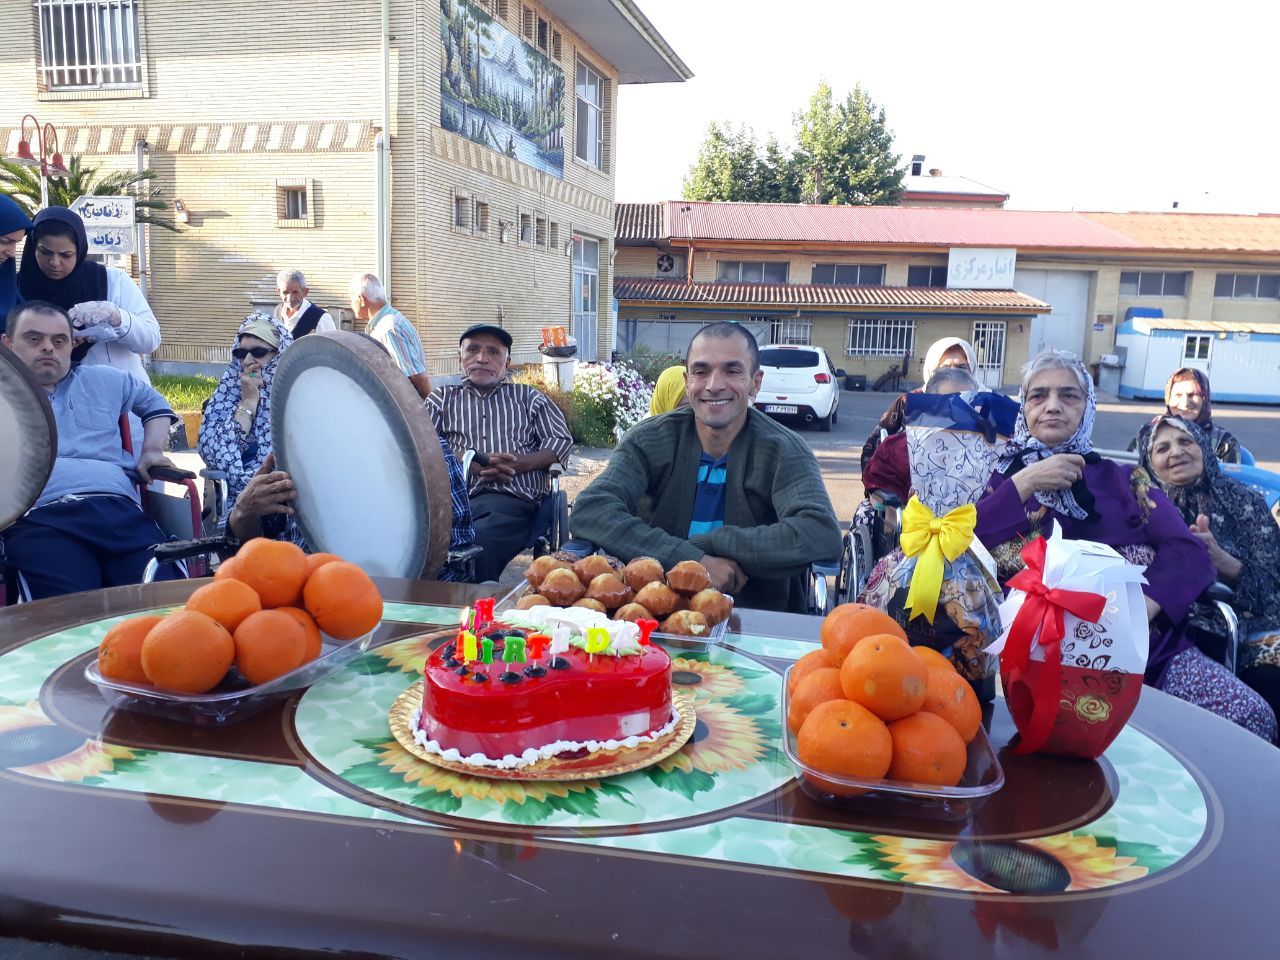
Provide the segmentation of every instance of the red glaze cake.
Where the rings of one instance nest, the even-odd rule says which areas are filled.
[[[455,644],[451,642],[429,656],[424,672],[423,706],[417,726],[417,739],[426,749],[447,759],[480,767],[517,768],[564,753],[634,746],[657,739],[674,729],[679,718],[672,711],[670,658],[663,648],[653,645],[639,646],[624,654],[588,654],[579,645],[531,663],[502,662],[503,640],[494,639],[493,663],[459,663]]]

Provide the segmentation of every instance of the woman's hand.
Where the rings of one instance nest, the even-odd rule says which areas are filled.
[[[1021,500],[1025,502],[1038,492],[1061,490],[1068,489],[1083,476],[1084,458],[1074,454],[1057,454],[1023,468],[1012,478]]]
[[[257,405],[261,392],[262,380],[255,371],[242,374],[240,381],[242,396],[242,405],[251,410]]]
[[[1238,582],[1242,569],[1241,561],[1227,553],[1217,542],[1209,527],[1209,518],[1205,515],[1201,514],[1197,516],[1195,524],[1190,526],[1190,532],[1202,541],[1208,549],[1210,557],[1220,580],[1230,585]]]

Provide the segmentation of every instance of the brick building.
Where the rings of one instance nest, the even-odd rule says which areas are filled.
[[[532,360],[542,324],[572,324],[586,348],[607,351],[615,334],[597,296],[611,287],[617,84],[680,81],[691,73],[631,0],[342,0],[223,0],[215,5],[175,0],[30,0],[0,4],[0,35],[7,38],[0,66],[0,148],[15,153],[22,113],[58,127],[63,153],[109,169],[154,168],[166,199],[181,205],[186,221],[178,235],[154,228],[145,231],[149,293],[165,339],[156,361],[222,364],[235,324],[251,307],[275,304],[274,274],[287,265],[306,272],[314,301],[349,319],[346,285],[353,272],[369,270],[389,278],[392,301],[418,325],[434,372],[453,369],[459,330],[478,320],[502,323],[514,334],[516,360]]]
[[[1094,364],[1115,348],[1116,326],[1135,314],[1195,320],[1280,324],[1280,217],[1166,213],[1093,214],[937,207],[854,207],[672,201],[618,205],[614,294],[619,303],[619,347],[641,346],[683,353],[696,326],[714,319],[733,319],[748,324],[763,341],[822,345],[840,367],[872,380],[910,355],[909,379],[917,379],[927,345],[944,336],[964,336],[978,348],[982,379],[991,385],[1016,383],[1018,367],[1046,344],[1070,349]]]

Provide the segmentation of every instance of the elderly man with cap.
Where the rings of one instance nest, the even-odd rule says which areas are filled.
[[[469,490],[477,543],[485,549],[476,568],[479,580],[497,580],[511,559],[529,543],[540,503],[550,492],[549,466],[558,461],[566,465],[573,441],[563,414],[547,396],[531,386],[512,383],[508,378],[512,337],[503,327],[477,323],[460,336],[460,354],[463,377],[461,384],[437,387],[425,402],[439,433],[460,458],[469,449],[487,456],[488,466],[472,463]]]

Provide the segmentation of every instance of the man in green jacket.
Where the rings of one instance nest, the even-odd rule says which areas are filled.
[[[703,327],[691,342],[687,363],[687,406],[640,423],[624,437],[603,473],[578,496],[573,509],[572,532],[626,561],[638,556],[654,556],[668,568],[682,560],[701,560],[717,588],[733,595],[739,606],[792,611],[805,610],[805,576],[811,563],[837,561],[841,548],[841,534],[812,451],[798,436],[751,407],[762,378],[755,338],[738,324],[722,322]]]

